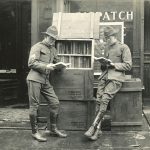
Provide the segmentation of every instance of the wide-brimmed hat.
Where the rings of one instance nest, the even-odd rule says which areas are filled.
[[[104,36],[107,37],[114,35],[116,35],[118,32],[118,30],[113,28],[114,27],[108,26],[106,28],[105,26],[104,32]]]
[[[56,27],[57,26],[51,26],[47,28],[46,32],[42,32],[42,33],[50,36],[56,39],[58,38],[58,31]]]

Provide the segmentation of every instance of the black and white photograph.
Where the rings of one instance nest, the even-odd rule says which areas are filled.
[[[0,150],[150,150],[150,46],[150,0],[0,0]]]

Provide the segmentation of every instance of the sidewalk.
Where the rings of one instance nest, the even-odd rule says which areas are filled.
[[[138,132],[129,131],[127,132],[119,132],[103,131],[103,133],[97,141],[93,142],[94,141],[89,141],[84,135],[84,131],[67,131],[68,137],[64,139],[63,138],[51,137],[44,132],[44,130],[40,130],[40,131],[43,135],[47,137],[47,142],[42,143],[35,140],[31,137],[31,130],[11,129],[0,129],[0,150],[150,150],[150,132],[149,127],[145,118],[143,116],[143,126],[142,131]]]
[[[51,136],[45,134],[44,130],[40,130],[40,131],[43,135],[47,137],[47,142],[41,143],[35,140],[31,137],[31,132],[29,123],[25,121],[28,118],[22,118],[21,116],[22,121],[17,123],[17,119],[19,118],[12,118],[12,117],[11,113],[10,115],[9,113],[7,117],[8,121],[6,120],[0,122],[0,150],[150,150],[150,107],[145,107],[143,111],[144,113],[143,118],[143,122],[142,131],[137,131],[119,132],[103,131],[103,133],[97,141],[93,142],[94,141],[89,141],[84,135],[84,131],[66,131],[68,135],[68,137],[64,139],[55,137],[49,137]],[[9,124],[9,120],[11,117],[15,123],[15,124]],[[18,112],[16,108],[15,111],[18,115]],[[23,114],[27,111],[23,110]],[[4,113],[6,111],[0,110]],[[16,128],[14,128],[14,125],[15,125]]]
[[[125,150],[149,150],[150,148],[150,133],[145,131],[139,132],[129,132],[125,133],[119,132],[118,133],[114,132],[105,131],[100,137],[97,141],[93,142],[88,140],[83,134],[85,132],[77,131],[68,131],[68,137],[65,139],[55,137],[51,137],[47,135],[45,135],[47,137],[48,141],[43,143],[33,140],[31,136],[31,131],[29,130],[14,130],[10,129],[10,130],[5,129],[1,129],[0,132],[0,149],[3,150]],[[43,131],[41,132],[44,134]]]

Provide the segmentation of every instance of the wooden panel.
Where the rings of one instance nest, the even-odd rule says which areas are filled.
[[[60,129],[71,130],[84,130],[88,128],[91,123],[92,119],[93,121],[94,109],[94,101],[89,102],[79,101],[60,101],[60,109],[58,121],[58,126]],[[39,113],[39,122],[46,122],[47,120],[45,116],[48,116],[49,109],[47,105],[43,104],[43,106],[41,103],[39,110],[38,115]]]
[[[12,79],[0,79],[0,101],[2,105],[6,103],[8,101],[6,100],[11,100],[11,101],[18,98],[18,87],[19,83],[18,80]]]
[[[72,70],[68,69],[63,72],[54,71],[51,75],[50,81],[53,86],[54,86],[54,91],[55,89],[56,94],[60,100],[89,100],[93,99],[93,71],[89,70]]]
[[[73,38],[88,38],[86,39],[94,38],[98,39],[99,37],[99,20],[100,14],[98,13],[54,13],[53,18],[53,25],[55,25],[58,29],[58,35],[60,39]]]
[[[111,102],[110,106],[111,110],[111,115],[112,123],[111,121],[112,130],[125,130],[123,129],[133,130],[140,129],[140,128],[142,125],[142,92],[138,90],[132,91],[128,91],[129,90],[125,91],[120,91],[116,96]],[[140,90],[141,86],[141,82],[139,79],[136,84],[136,79],[133,84],[133,81],[127,84],[126,83],[127,88],[130,87],[137,89],[137,86]],[[123,85],[125,86],[125,84]],[[124,128],[125,127],[127,128]]]
[[[148,98],[149,100],[150,96],[150,64],[148,63],[144,65],[144,87],[143,94],[144,98]]]

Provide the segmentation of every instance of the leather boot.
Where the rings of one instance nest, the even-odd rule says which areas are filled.
[[[40,142],[45,142],[48,140],[46,138],[42,137],[38,130],[37,121],[37,117],[33,115],[28,116],[30,117],[30,120],[32,132],[32,137],[36,140]]]
[[[97,140],[100,135],[101,133],[102,135],[102,132],[100,128],[101,128],[101,121],[97,127],[97,129],[96,129],[94,134],[92,134],[94,135],[89,138],[94,141]]]
[[[89,138],[95,134],[97,128],[100,128],[98,127],[101,123],[101,121],[104,115],[104,113],[100,111],[99,111],[96,116],[94,121],[92,125],[88,130],[89,131],[86,131],[84,135],[88,137]]]
[[[85,136],[90,137],[94,134],[95,130],[95,127],[92,125],[84,134]]]
[[[50,134],[63,138],[66,138],[67,136],[67,134],[63,133],[59,130],[57,129],[56,124],[51,124],[51,133]]]
[[[63,138],[67,137],[67,134],[63,133],[59,130],[58,130],[56,125],[57,123],[58,114],[52,113],[50,113],[50,125],[51,123],[50,129],[50,131],[51,129],[50,134],[53,135]]]
[[[42,137],[42,136],[39,132],[35,132],[37,133],[32,134],[32,137],[36,140],[40,142],[46,142],[48,140],[46,138]]]

